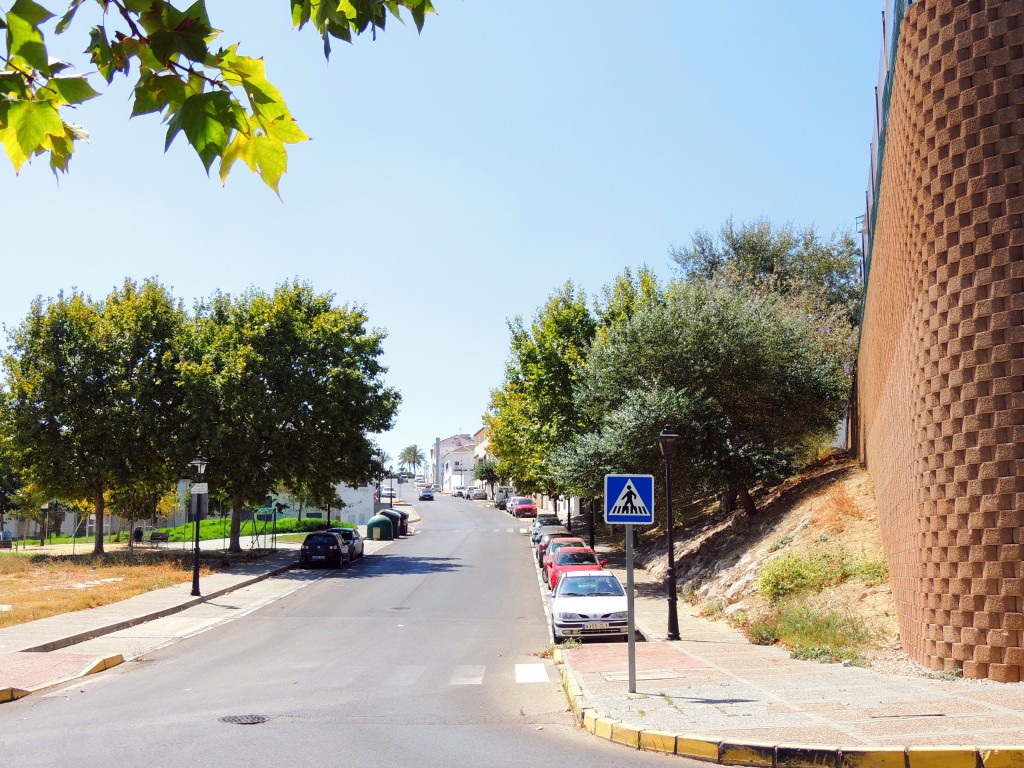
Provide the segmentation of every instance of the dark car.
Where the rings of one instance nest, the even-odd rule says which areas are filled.
[[[434,496],[433,492],[430,488],[422,487],[419,492],[418,498],[420,501],[427,500],[434,500]]]
[[[339,535],[348,543],[350,551],[350,560],[364,557],[364,540],[359,530],[355,528],[342,527],[328,529],[328,532],[335,533]]]
[[[318,531],[307,535],[300,548],[300,565],[321,565],[339,568],[351,561],[351,550],[347,542],[338,534],[326,531]]]

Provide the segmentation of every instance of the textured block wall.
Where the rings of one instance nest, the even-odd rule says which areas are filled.
[[[920,662],[936,670],[962,667],[964,676],[1011,682],[1024,679],[1024,579],[1022,564],[1024,509],[1024,64],[1024,0],[920,0],[909,7],[900,35],[858,369],[860,451],[876,481],[882,528],[905,648]]]

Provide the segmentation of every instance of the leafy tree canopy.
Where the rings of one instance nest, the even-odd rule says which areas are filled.
[[[263,59],[240,55],[238,44],[225,47],[213,45],[220,34],[208,15],[205,0],[181,9],[167,0],[64,0],[65,12],[59,17],[33,0],[16,0],[7,12],[0,11],[0,29],[5,32],[6,48],[0,71],[0,140],[16,172],[34,156],[46,155],[54,172],[66,172],[76,142],[89,136],[83,127],[67,120],[68,110],[99,95],[87,73],[76,72],[69,63],[55,60],[48,55],[45,35],[78,32],[89,26],[86,48],[92,69],[109,85],[117,75],[134,78],[132,115],[161,114],[167,125],[165,148],[181,133],[195,150],[208,173],[217,160],[222,183],[239,159],[276,192],[287,163],[286,145],[308,139],[294,120],[280,92],[267,79]],[[410,14],[418,30],[422,30],[427,14],[434,10],[431,0],[289,0],[292,24],[300,29],[311,22],[323,41],[325,56],[329,56],[331,38],[351,42],[357,34],[382,32],[389,17],[399,19],[403,8]]]
[[[805,298],[810,308],[826,313],[837,306],[845,309],[852,325],[858,321],[861,291],[860,250],[849,233],[835,234],[826,239],[821,238],[813,227],[797,228],[791,224],[778,225],[765,218],[738,226],[730,218],[715,237],[703,229],[693,234],[691,246],[672,249],[670,253],[684,280],[699,279],[722,281],[729,285],[768,289],[786,296]]]

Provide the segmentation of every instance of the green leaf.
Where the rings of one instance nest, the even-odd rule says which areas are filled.
[[[155,74],[146,71],[140,78],[134,90],[134,102],[131,116],[160,112],[169,107],[180,104],[186,97],[186,88],[180,77],[172,74]]]
[[[63,15],[56,26],[56,33],[61,34],[68,29],[78,9],[86,0],[71,0],[68,11]]]
[[[206,40],[215,37],[215,31],[210,24],[203,1],[199,0],[185,11],[179,11],[165,2],[154,2],[150,8],[139,17],[148,34],[153,53],[161,62],[166,63],[181,55],[192,61],[204,62],[209,54]]]
[[[44,74],[49,74],[48,57],[42,34],[37,25],[53,16],[49,12],[29,0],[19,0],[7,15],[8,32],[7,37],[10,62],[17,67],[25,67],[37,70]]]
[[[83,74],[74,76],[60,76],[51,78],[48,85],[58,93],[60,103],[67,104],[79,104],[100,95],[88,82]]]
[[[310,139],[291,117],[286,117],[270,122],[266,127],[268,136],[278,140],[284,143],[296,143],[310,140]]]
[[[9,104],[6,117],[6,127],[1,130],[3,143],[8,156],[17,173],[32,154],[39,153],[47,141],[48,135],[65,136],[64,127],[56,107],[51,102],[19,101]]]
[[[169,121],[165,150],[178,132],[184,132],[188,141],[195,148],[208,172],[213,160],[223,155],[228,143],[230,130],[235,127],[235,121],[231,106],[232,96],[224,91],[216,91],[187,97]]]
[[[287,155],[282,142],[266,136],[258,136],[253,139],[253,159],[259,170],[260,175],[264,182],[280,197],[278,185],[280,178],[286,170],[287,162]]]
[[[310,0],[291,0],[292,20],[293,26],[300,29],[310,20],[311,14],[311,5]]]

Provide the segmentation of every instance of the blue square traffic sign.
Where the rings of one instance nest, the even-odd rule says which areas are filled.
[[[607,523],[652,524],[654,520],[654,504],[653,475],[607,474],[605,478],[605,519]]]

